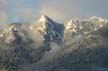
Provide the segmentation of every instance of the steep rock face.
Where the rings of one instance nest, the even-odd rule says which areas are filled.
[[[44,38],[45,40],[52,41],[58,41],[62,40],[63,36],[63,33],[64,29],[63,24],[59,24],[50,19],[49,17],[42,15],[38,21],[38,27],[37,28],[40,33]]]

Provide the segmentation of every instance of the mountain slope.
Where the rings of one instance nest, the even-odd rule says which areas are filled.
[[[29,66],[29,68],[25,67],[22,71],[31,71],[32,68],[32,71],[107,71],[108,69],[108,61],[107,63],[108,57],[108,43],[107,45],[108,39],[108,23],[104,22],[102,22],[95,20],[97,21],[93,21],[90,19],[85,19],[87,20],[83,20],[79,21],[80,26],[76,26],[79,27],[82,25],[83,29],[82,27],[83,30],[79,29],[81,28],[76,28],[75,26],[75,30],[79,33],[74,36],[75,37],[71,36],[72,38],[72,43],[68,45],[64,48],[62,48],[55,53],[53,53],[49,54],[36,63],[32,65]],[[79,34],[80,36],[81,34],[80,38],[77,38]],[[69,31],[71,31],[71,29],[66,30]],[[74,40],[76,36],[77,40]],[[69,25],[70,28],[72,25]],[[73,24],[72,21],[70,22]],[[68,27],[67,25],[66,28]],[[83,33],[86,32],[88,33]],[[97,22],[99,23],[96,23]],[[103,26],[100,26],[101,25]]]
[[[53,20],[46,16],[41,16],[41,18],[39,20],[34,23],[27,24],[13,23],[3,27],[4,28],[0,28],[0,69],[2,68],[7,70],[8,71],[108,71],[108,25],[108,20],[97,17],[93,17],[86,19],[74,19],[64,24],[60,24],[53,21]],[[41,44],[39,44],[33,40],[39,39],[41,35]],[[39,35],[36,34],[38,33]]]
[[[55,53],[48,56],[47,56],[39,61],[39,62],[34,65],[32,65],[30,69],[33,69],[33,71],[106,71],[108,70],[108,66],[107,62],[108,56],[107,57],[108,51],[108,43],[107,45],[108,39],[108,26],[107,28],[103,27],[96,31],[91,33],[88,35],[83,36],[82,39],[79,40],[73,43],[69,46],[67,46],[67,47],[60,50]],[[106,31],[107,32],[102,32],[102,31]],[[106,34],[106,36],[103,35]],[[29,68],[28,71],[30,71]]]
[[[88,34],[91,32],[95,31],[104,26],[107,24],[107,20],[97,17],[93,16],[95,17],[91,17],[88,19],[80,19],[70,20],[68,23],[64,24],[64,39],[63,40],[68,43],[72,41],[74,38],[74,37],[79,36],[77,37],[82,36]]]

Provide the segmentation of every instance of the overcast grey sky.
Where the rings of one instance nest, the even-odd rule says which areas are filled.
[[[84,18],[92,16],[97,16],[105,18],[108,18],[108,0],[0,0],[0,23],[6,23],[8,21],[18,21],[18,19],[20,19],[26,21],[32,21],[33,18],[37,18],[42,14],[44,14],[50,17],[56,21],[59,22],[65,22],[71,19],[76,18]]]

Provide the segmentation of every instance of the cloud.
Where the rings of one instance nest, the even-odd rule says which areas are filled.
[[[91,15],[91,12],[88,11],[75,4],[74,5],[75,1],[74,0],[70,1],[64,0],[49,0],[51,1],[47,0],[45,1],[44,1],[41,7],[40,13],[45,14],[54,19],[58,21],[66,22],[66,21],[74,18],[78,18],[87,17]]]
[[[61,21],[63,17],[63,13],[62,13],[59,11],[51,7],[47,7],[47,5],[45,8],[45,6],[41,8],[39,12],[41,14],[47,15],[48,16],[53,19],[57,21]]]
[[[31,22],[33,18],[37,17],[39,14],[38,14],[40,2],[37,0],[21,0],[15,1],[17,0],[11,0],[10,3],[9,7],[10,7],[9,11],[9,15],[10,19],[15,18],[13,17],[17,17],[17,16],[22,18],[24,22]]]
[[[107,17],[108,19],[107,11],[108,13],[108,7],[107,9],[108,4],[108,0],[82,0],[84,1],[80,0],[41,0],[43,1],[41,5],[41,10],[40,12],[47,15],[52,17],[54,19],[58,21],[66,22],[67,20],[75,18],[87,18],[91,16],[98,16],[106,18]]]
[[[17,11],[16,9],[12,14],[14,17],[13,18],[18,16],[24,20],[22,21],[30,21],[33,17],[33,15],[34,17],[36,13],[35,10],[34,10],[30,8],[22,8],[18,9],[17,7]]]
[[[7,0],[0,0],[0,25],[6,24],[8,20],[8,19],[7,6],[8,2],[7,4]]]
[[[7,8],[8,2],[7,0],[0,0],[0,9],[3,9],[4,7]]]
[[[4,23],[9,19],[16,17],[16,16],[21,17],[25,20],[23,21],[32,21],[32,17],[33,18],[37,17],[36,18],[41,14],[45,14],[52,18],[53,19],[59,22],[65,22],[70,19],[76,18],[80,18],[84,17],[85,18],[89,16],[93,16],[94,15],[104,17],[108,17],[107,13],[108,11],[108,7],[107,9],[108,4],[108,0],[82,0],[84,1],[80,0],[0,0],[0,17],[3,17],[3,21],[1,18],[0,22]]]
[[[4,12],[0,12],[0,25],[6,24],[7,23],[8,17],[6,13]]]

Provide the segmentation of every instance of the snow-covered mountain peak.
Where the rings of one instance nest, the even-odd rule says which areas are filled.
[[[98,17],[96,16],[91,16],[93,17],[88,18],[92,20],[93,19],[98,19]]]
[[[5,43],[12,43],[10,42],[15,40],[17,36],[24,36],[23,30],[22,32],[21,29],[22,31],[21,26],[19,26],[15,24],[10,24],[5,28],[3,28],[0,34],[0,38],[4,40]]]
[[[47,16],[43,15],[42,15],[38,21],[37,28],[38,32],[42,35],[43,38],[46,38],[44,39],[49,41],[50,39],[51,41],[54,40],[58,40],[59,39],[60,40],[62,36],[60,35],[62,34],[64,30],[63,31],[64,26],[58,23],[57,23]]]
[[[38,21],[38,24],[37,29],[42,33],[46,32],[46,29],[50,28],[49,29],[53,27],[54,27],[55,22],[52,22],[54,21],[47,16],[46,15],[42,15]]]
[[[49,19],[46,15],[41,15],[41,16],[38,21],[40,23],[44,23],[48,22],[48,18]]]
[[[101,22],[105,22],[105,19],[101,18],[102,17],[93,16],[89,18],[91,20]]]
[[[69,22],[64,25],[65,29],[67,30],[71,28],[72,26],[72,20],[69,21]]]
[[[9,31],[17,30],[17,28],[16,27],[12,25],[12,26],[9,27]]]
[[[71,25],[72,25],[73,21],[74,20],[71,20],[66,24]]]
[[[71,20],[64,25],[64,26],[66,30],[73,29],[77,28],[78,26],[78,22],[77,24],[76,20]]]

